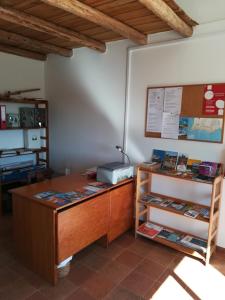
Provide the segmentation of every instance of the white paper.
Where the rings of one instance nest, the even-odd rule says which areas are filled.
[[[174,87],[170,88],[165,88],[164,105],[164,112],[176,114],[180,114],[181,110],[182,96],[183,88],[181,87]]]
[[[149,89],[148,92],[148,111],[152,113],[156,113],[163,112],[164,95],[165,89],[163,88],[156,88],[152,89]]]
[[[161,137],[163,138],[178,139],[179,131],[179,115],[177,114],[168,113],[164,112],[163,114],[162,127]]]
[[[151,132],[161,132],[162,126],[163,102],[164,104],[164,88],[156,88],[154,89],[149,89],[148,92],[148,101],[147,114],[147,118],[146,131]]]
[[[157,132],[161,133],[162,127],[162,113],[150,113],[148,114],[146,130],[148,132]]]

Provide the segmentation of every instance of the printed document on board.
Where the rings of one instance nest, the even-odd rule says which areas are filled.
[[[153,89],[149,89],[148,92],[148,101],[147,114],[147,118],[146,131],[155,132],[161,132],[162,126],[162,120],[164,97],[164,93],[165,89],[163,88],[155,88]]]
[[[178,139],[179,131],[179,116],[178,114],[174,114],[165,112],[163,113],[162,128],[161,137],[164,138],[174,139]]]
[[[181,108],[182,98],[183,88],[181,87],[172,87],[170,88],[165,88],[164,107],[164,112],[176,114],[180,114],[181,112]]]

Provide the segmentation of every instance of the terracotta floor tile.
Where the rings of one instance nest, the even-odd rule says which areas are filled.
[[[21,264],[20,262],[16,261],[8,267],[12,270],[18,274],[19,274],[33,286],[38,289],[43,286],[46,285],[46,281],[43,279],[38,275],[28,269]]]
[[[49,298],[48,298],[43,295],[38,291],[36,292],[32,295],[25,300],[49,300]]]
[[[122,264],[123,264],[132,269],[133,268],[134,268],[141,262],[143,258],[135,253],[128,250],[124,250],[124,252],[116,258],[116,262],[117,261]]]
[[[9,265],[14,263],[15,262],[15,258],[7,251],[1,251],[0,254],[0,268],[7,266],[9,266]]]
[[[121,281],[131,272],[130,268],[116,261],[112,261],[111,263],[107,265],[100,271],[102,273],[100,274],[105,274],[109,279],[115,283],[119,283]]]
[[[0,268],[0,290],[9,286],[14,282],[17,280],[22,278],[22,276],[11,270],[7,267],[2,267],[4,268]]]
[[[105,274],[97,273],[95,275],[88,279],[82,287],[89,295],[97,299],[101,299],[103,297],[107,295],[114,286],[114,284]]]
[[[139,272],[148,276],[153,281],[155,281],[159,279],[163,274],[166,270],[166,268],[165,267],[161,265],[156,262],[151,261],[147,259],[144,259],[135,270]]]
[[[82,285],[96,273],[96,272],[85,266],[78,263],[76,264],[78,265],[74,265],[74,266],[70,271],[69,275],[67,277],[68,280],[72,281],[75,285],[79,286]]]
[[[175,257],[176,257],[177,253],[177,252],[172,249],[171,249],[168,247],[157,245],[156,245],[150,249],[149,254],[147,257],[147,258],[164,266],[168,266]]]
[[[136,295],[130,291],[122,287],[118,286],[109,293],[104,299],[105,300],[140,300],[140,297]]]
[[[32,286],[27,282],[27,281],[23,279],[20,279],[14,282],[9,286],[0,291],[0,300],[23,300],[27,298],[33,294],[37,290]]]
[[[94,251],[99,255],[103,256],[110,259],[114,259],[118,256],[123,252],[124,248],[116,244],[112,243],[107,247],[109,248],[100,247],[102,246],[97,246]]]
[[[95,244],[92,244],[88,246],[79,252],[75,254],[72,260],[72,266],[74,262],[75,264],[76,262],[81,260],[91,253],[92,253],[95,248]]]
[[[92,300],[96,299],[94,298],[87,293],[83,288],[79,288],[79,289],[74,292],[74,293],[69,296],[70,297],[65,298],[65,300]]]
[[[52,285],[46,283],[46,285],[39,290],[41,294],[48,298],[56,300],[60,300],[64,299],[73,293],[78,287],[72,283],[72,282],[65,278],[60,280],[59,281],[56,286],[52,286]]]
[[[225,257],[222,255],[218,255],[217,253],[211,257],[210,261],[210,265],[211,265],[215,268],[225,276]]]
[[[152,246],[153,248],[152,242],[146,239],[144,240],[140,238],[137,238],[129,247],[129,251],[130,251],[134,252],[140,256],[144,257],[148,256],[151,251],[152,251]]]
[[[81,260],[80,263],[90,268],[95,271],[96,269],[96,271],[101,269],[106,265],[111,262],[111,259],[108,258],[97,254],[95,252],[91,252],[93,253],[90,253]]]
[[[136,272],[138,271],[132,271],[119,285],[127,289],[138,296],[139,296],[143,297],[151,287],[153,284],[155,280],[154,280],[142,273]]]
[[[115,240],[114,240],[112,244],[115,244],[125,248],[129,247],[135,240],[134,234],[130,231],[126,233],[119,237]]]

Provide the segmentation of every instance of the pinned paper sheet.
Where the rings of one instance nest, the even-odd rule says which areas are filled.
[[[164,138],[174,139],[178,139],[179,131],[179,116],[178,114],[174,114],[165,112],[163,114],[162,124],[162,128],[161,137]]]
[[[180,114],[181,110],[182,97],[183,89],[182,87],[173,87],[169,88],[165,88],[164,107],[164,112],[176,114]]]
[[[148,100],[147,119],[146,130],[152,132],[161,132],[162,126],[162,119],[164,100],[164,88],[157,88],[153,89],[150,89],[148,93]]]

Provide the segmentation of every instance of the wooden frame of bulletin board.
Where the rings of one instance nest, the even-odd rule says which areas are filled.
[[[196,141],[218,143],[223,143],[224,127],[224,114],[225,92],[225,83],[217,83],[215,84],[206,84],[170,86],[148,87],[147,90],[146,109],[145,128],[145,137],[160,138],[167,138],[165,137],[161,137],[161,132],[150,131],[149,128],[153,128],[149,124],[149,119],[153,117],[157,119],[157,115],[151,114],[151,100],[149,100],[154,90],[158,89],[162,90],[174,88],[182,88],[181,99],[180,112],[178,113],[179,117],[179,132],[178,137],[173,139],[192,141]],[[163,105],[163,112],[165,108]],[[182,125],[184,129],[182,132]]]

